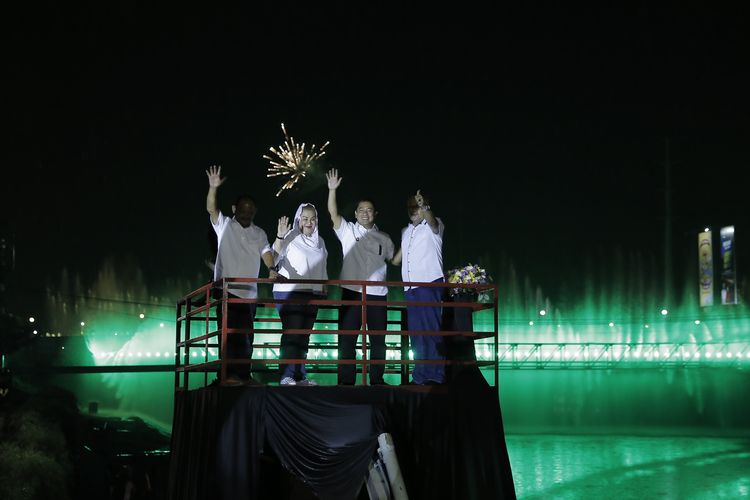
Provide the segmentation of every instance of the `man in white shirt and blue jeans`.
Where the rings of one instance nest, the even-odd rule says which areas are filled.
[[[354,212],[355,222],[348,221],[338,213],[336,191],[342,181],[336,169],[332,169],[326,174],[329,192],[327,205],[335,233],[342,245],[343,261],[340,280],[386,281],[386,262],[393,258],[394,246],[390,237],[379,229],[375,223],[377,215],[374,203],[368,199],[360,199]],[[387,330],[387,308],[382,305],[377,306],[368,304],[385,301],[388,289],[384,286],[367,286],[365,294],[367,327],[373,330]],[[351,305],[342,305],[339,310],[339,330],[358,330],[363,327],[361,306]],[[339,334],[339,360],[354,360],[357,335]],[[370,335],[370,359],[384,361],[386,352],[385,335]],[[356,364],[340,364],[338,368],[338,383],[342,385],[354,385],[356,378]],[[362,285],[342,285],[342,300],[362,301]],[[370,385],[384,385],[384,364],[371,364],[369,379]]]
[[[401,264],[403,282],[436,283],[444,282],[442,251],[444,228],[443,222],[435,216],[426,200],[419,190],[406,201],[410,223],[402,232],[401,247],[392,261],[396,265]],[[407,306],[407,319],[409,331],[437,332],[441,330],[441,317],[442,309],[439,304],[434,306]],[[415,360],[445,360],[444,340],[442,336],[434,335],[411,335],[410,340]],[[445,382],[445,366],[441,364],[416,364],[412,372],[412,383],[420,385],[441,384]],[[405,300],[409,301],[442,302],[445,289],[441,287],[413,286],[405,286]]]
[[[227,178],[221,178],[221,166],[211,166],[206,172],[210,184],[205,205],[218,240],[218,248],[214,270],[214,281],[224,278],[258,278],[261,258],[269,269],[269,278],[275,278],[278,274],[271,269],[274,265],[273,253],[264,230],[252,223],[257,210],[254,201],[248,196],[239,196],[232,208],[234,216],[230,218],[226,216],[217,208],[216,197],[217,191]],[[226,352],[220,354],[226,359],[251,359],[253,347],[253,331],[256,308],[256,303],[228,303],[227,328],[240,328],[249,330],[249,334],[237,333],[228,334],[226,341]],[[252,383],[250,364],[234,364],[227,367],[228,378],[220,382],[225,385],[237,385],[243,383]],[[252,299],[257,297],[257,283],[230,283],[228,287],[229,297]]]

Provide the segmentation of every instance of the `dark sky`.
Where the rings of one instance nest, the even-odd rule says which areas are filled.
[[[406,2],[339,2],[326,5],[255,2],[236,8],[139,7],[131,3],[92,2],[88,5],[47,4],[6,17],[4,117],[9,132],[2,186],[4,230],[16,240],[17,272],[37,283],[57,276],[63,266],[90,277],[109,256],[128,256],[138,262],[151,281],[202,272],[206,253],[205,168],[220,163],[229,179],[219,198],[225,212],[238,192],[254,194],[261,209],[255,221],[272,236],[278,216],[291,214],[299,201],[313,201],[324,211],[326,193],[322,177],[307,181],[302,191],[274,198],[278,182],[265,178],[265,150],[282,142],[281,121],[298,140],[331,143],[325,167],[338,166],[345,180],[338,200],[345,211],[355,196],[370,195],[379,202],[380,226],[396,239],[406,222],[404,198],[420,187],[446,223],[446,267],[463,263],[487,252],[506,254],[530,278],[551,289],[561,273],[571,273],[617,248],[663,256],[666,142],[671,160],[673,236],[679,258],[692,249],[694,232],[705,225],[737,224],[739,246],[748,240],[747,189],[741,179],[750,163],[748,7],[701,3],[658,8],[650,2],[588,9],[524,2],[525,7],[483,9],[460,1],[443,8]],[[323,212],[322,233],[333,250],[338,245]]]

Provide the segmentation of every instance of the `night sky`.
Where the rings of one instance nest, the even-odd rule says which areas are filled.
[[[736,224],[741,269],[750,267],[746,184],[741,179],[750,164],[748,6],[696,2],[667,8],[633,4],[580,9],[562,3],[487,10],[462,2],[441,9],[434,3],[337,2],[324,7],[273,2],[248,2],[241,8],[138,7],[130,3],[93,2],[86,6],[46,4],[6,17],[4,117],[7,129],[3,181],[3,231],[16,241],[16,281],[31,289],[57,279],[63,267],[91,281],[106,258],[131,259],[155,286],[166,278],[208,276],[203,261],[208,254],[205,168],[219,163],[228,179],[218,201],[226,214],[237,193],[253,194],[260,208],[255,222],[273,236],[279,215],[291,215],[300,201],[312,201],[321,209],[321,232],[333,254],[340,251],[325,210],[324,169],[338,167],[344,179],[339,195],[340,210],[350,217],[357,196],[374,196],[380,212],[379,226],[397,240],[406,219],[405,198],[420,187],[445,223],[445,266],[449,267],[503,253],[519,270],[554,296],[560,281],[573,279],[587,264],[601,265],[617,251],[639,252],[660,261],[663,254],[666,144],[670,149],[674,262],[680,275],[695,249],[695,232],[708,225]],[[306,181],[299,192],[274,197],[279,181],[266,178],[266,148],[282,143],[281,121],[299,141],[332,143],[318,176]]]

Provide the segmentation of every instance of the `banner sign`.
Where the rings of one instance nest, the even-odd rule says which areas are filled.
[[[713,283],[714,279],[713,274],[712,231],[704,231],[698,234],[698,253],[699,275],[699,302],[701,307],[713,305]]]
[[[734,226],[727,226],[720,229],[720,233],[721,249],[720,247],[721,261],[721,296],[722,304],[737,304],[736,268],[734,242]]]

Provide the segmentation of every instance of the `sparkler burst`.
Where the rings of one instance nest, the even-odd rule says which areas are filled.
[[[299,144],[295,142],[294,138],[288,135],[283,122],[281,128],[285,137],[285,142],[276,148],[274,147],[269,148],[275,157],[267,155],[262,156],[269,161],[270,165],[268,169],[267,177],[283,176],[288,178],[285,183],[281,186],[276,195],[277,198],[283,191],[291,189],[294,185],[307,175],[313,166],[314,162],[326,154],[325,149],[330,142],[329,140],[318,149],[314,143],[307,152],[305,143]]]

